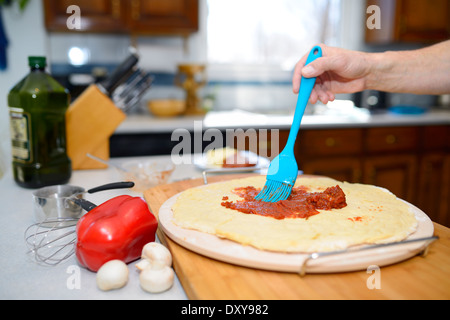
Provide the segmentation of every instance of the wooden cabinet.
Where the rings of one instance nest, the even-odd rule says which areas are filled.
[[[362,164],[361,159],[363,155],[363,129],[356,128],[352,129],[346,129],[300,130],[295,148],[295,152],[299,168],[306,174],[322,175],[334,178],[341,181],[361,182],[362,174]]]
[[[446,226],[450,226],[450,156],[443,153],[432,153],[424,155],[420,160],[418,192],[417,193],[417,200],[413,202],[426,213],[433,213],[435,221],[438,221]]]
[[[394,33],[395,38],[402,42],[436,42],[448,39],[450,36],[450,1],[446,0],[397,0],[396,20],[397,22],[395,26]]]
[[[399,197],[409,202],[415,201],[415,192],[417,188],[416,178],[417,166],[417,160],[415,155],[411,154],[395,154],[397,155],[370,157],[363,158],[363,175],[362,182],[368,184],[379,186],[387,189]]]
[[[44,0],[45,12],[45,24],[48,31],[57,32],[85,32],[146,34],[165,35],[186,35],[198,31],[198,0],[166,0],[162,1],[158,0]],[[72,29],[67,27],[67,21],[74,12],[67,9],[72,5],[76,6],[80,9],[81,29]]]
[[[301,150],[301,155],[310,156],[322,156],[343,155],[348,156],[353,155],[357,155],[361,152],[362,146],[362,137],[361,130],[349,129],[342,129],[338,131],[334,130],[309,130],[303,131],[298,137],[299,143],[297,144]]]
[[[344,181],[361,182],[362,174],[362,164],[359,158],[355,157],[336,157],[331,160],[327,159],[316,159],[309,162],[307,159],[299,164],[300,168],[304,173],[309,174],[331,177],[335,179],[340,181]]]
[[[295,151],[299,167],[304,173],[332,177],[341,181],[356,181],[360,182],[362,171],[360,158],[362,153],[363,139],[362,129],[341,129],[339,130],[329,129],[323,130],[301,130],[298,136]]]
[[[377,5],[380,9],[381,29],[370,29],[366,27],[365,39],[367,43],[375,44],[400,42],[405,43],[436,43],[450,38],[450,1],[446,0],[366,0],[366,7],[373,5]]]
[[[396,152],[403,152],[414,151],[418,143],[418,127],[383,127],[381,128],[371,128],[365,131],[366,134],[364,146],[366,152],[370,154],[374,154]]]
[[[44,0],[45,12],[45,24],[48,31],[62,32],[77,31],[112,32],[125,32],[125,18],[123,14],[125,7],[125,3],[120,1],[94,0]],[[81,21],[80,26],[81,29],[70,29],[67,25],[68,20],[75,12],[67,9],[72,5],[76,5],[80,10],[79,12]]]
[[[180,34],[186,34],[198,31],[198,0],[172,0],[168,1],[154,0],[132,0],[130,3],[130,11],[128,15],[128,26],[134,33],[155,34],[169,34],[173,33]]]
[[[422,143],[422,148],[419,160],[418,188],[417,199],[414,203],[420,208],[428,213],[432,213],[436,220],[445,225],[450,227],[450,132],[450,126],[434,126],[423,128]]]

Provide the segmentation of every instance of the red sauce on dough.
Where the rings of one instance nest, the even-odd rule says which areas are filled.
[[[336,186],[328,188],[322,192],[317,192],[309,193],[305,187],[293,188],[290,196],[288,199],[272,203],[259,201],[255,199],[260,190],[251,186],[247,187],[237,188],[232,191],[244,199],[236,201],[225,201],[221,203],[222,206],[248,214],[256,214],[264,216],[272,217],[276,219],[295,218],[306,218],[318,214],[320,210],[324,210],[339,209],[347,206],[345,194],[337,184]],[[224,197],[223,200],[228,200],[228,197]]]

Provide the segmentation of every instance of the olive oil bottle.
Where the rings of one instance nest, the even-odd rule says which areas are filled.
[[[20,186],[28,188],[36,188],[50,185],[67,183],[71,176],[71,163],[66,152],[66,141],[65,114],[69,104],[70,96],[67,90],[62,86],[45,71],[46,57],[29,57],[30,73],[11,89],[8,96],[8,103],[10,118],[10,125],[12,145],[13,171],[15,181]]]

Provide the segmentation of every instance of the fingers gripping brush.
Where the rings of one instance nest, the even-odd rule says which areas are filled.
[[[290,195],[298,175],[298,166],[294,154],[294,146],[302,118],[313,88],[317,78],[306,78],[302,77],[293,121],[286,145],[280,154],[272,160],[268,169],[265,185],[261,191],[254,199],[266,202],[276,202],[287,199]],[[322,56],[322,50],[318,45],[312,48],[305,64],[306,65]]]

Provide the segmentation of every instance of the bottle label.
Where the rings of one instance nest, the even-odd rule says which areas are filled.
[[[14,160],[21,162],[28,163],[32,162],[31,143],[30,135],[31,129],[30,114],[19,108],[9,108],[10,114],[10,127],[12,147],[12,156]]]

